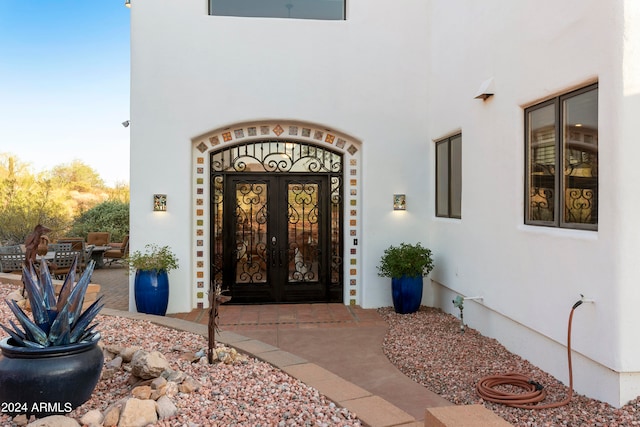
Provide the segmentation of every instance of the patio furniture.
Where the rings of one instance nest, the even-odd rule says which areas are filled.
[[[129,235],[125,235],[122,243],[111,243],[112,249],[108,250],[104,252],[104,258],[108,260],[110,266],[113,262],[117,262],[127,257],[129,253]]]
[[[12,253],[0,252],[0,272],[7,273],[17,272],[21,272],[23,264],[26,258],[24,253]]]
[[[85,246],[85,243],[84,238],[80,237],[65,237],[57,240],[56,243],[59,244],[70,243],[71,245],[71,250],[80,251],[80,250],[84,250]]]
[[[23,253],[22,249],[20,245],[11,245],[9,246],[0,246],[0,254],[18,254]]]
[[[71,249],[71,243],[56,243],[52,244],[48,244],[48,252],[63,251],[70,251]]]
[[[104,255],[106,251],[112,249],[112,246],[88,246],[88,248],[91,248],[91,252],[90,257],[96,262],[95,267],[97,269],[104,267]]]
[[[66,275],[70,272],[72,264],[77,256],[78,258],[78,263],[80,263],[82,256],[80,251],[76,251],[72,250],[68,251],[61,250],[54,252],[54,257],[50,264],[50,272],[58,279],[64,279]]]
[[[82,255],[78,258],[77,272],[82,273],[86,267],[88,262],[91,257],[92,249],[88,248],[83,237],[66,237],[57,240],[57,244],[70,244],[70,251],[76,251]]]
[[[88,232],[86,241],[88,245],[101,246],[109,246],[111,233],[109,232]]]

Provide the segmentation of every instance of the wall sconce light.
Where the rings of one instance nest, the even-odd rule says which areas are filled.
[[[125,0],[125,6],[128,8],[132,7],[131,6],[131,0]]]
[[[154,211],[159,211],[163,212],[167,210],[167,195],[165,194],[154,194]]]
[[[122,126],[126,128],[129,127],[130,123],[130,122],[131,121],[127,120],[123,122],[122,121]]]
[[[404,194],[394,194],[393,199],[393,209],[396,210],[406,210],[406,195]]]
[[[477,94],[474,98],[475,99],[482,99],[483,101],[494,95],[494,86],[493,81],[494,83],[493,77],[482,83]]]

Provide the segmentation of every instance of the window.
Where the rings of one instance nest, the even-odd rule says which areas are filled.
[[[281,0],[210,0],[210,15],[223,16],[258,17],[286,18],[303,19],[336,20],[345,20],[345,0],[289,0],[285,1]]]
[[[535,225],[596,230],[598,222],[598,86],[595,84],[576,91],[554,98],[525,110],[526,175],[525,202],[525,223]]]
[[[440,217],[461,218],[461,134],[459,134],[436,142],[436,216]]]

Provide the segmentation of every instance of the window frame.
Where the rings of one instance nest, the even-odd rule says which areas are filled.
[[[462,219],[462,133],[459,132],[444,138],[435,141],[435,216],[441,218]],[[441,193],[440,185],[441,175],[441,168],[445,165],[441,165],[438,155],[438,149],[442,144],[446,144],[446,164],[447,170],[446,181],[446,201],[447,199],[446,213],[441,213],[440,205]],[[452,183],[452,172],[453,168],[452,153],[452,141],[459,137],[460,152],[459,157],[459,171],[460,175],[458,178],[460,185],[457,194],[453,194],[454,190]],[[459,206],[459,213],[452,212],[452,202],[457,198],[457,206]]]
[[[347,0],[340,0],[342,3],[342,14],[341,18],[322,18],[315,16],[302,16],[304,17],[291,16],[291,10],[288,6],[294,7],[292,4],[288,4],[287,7],[288,11],[286,15],[283,12],[282,16],[276,15],[256,14],[229,13],[225,14],[218,13],[214,13],[214,9],[218,8],[214,6],[214,2],[217,0],[208,0],[208,16],[227,17],[254,18],[289,19],[297,19],[325,21],[347,21]]]
[[[595,90],[599,96],[599,88],[597,82],[572,91],[562,94],[528,107],[524,109],[524,170],[525,174],[524,185],[524,223],[527,225],[557,228],[598,231],[598,215],[599,179],[597,174],[594,198],[595,202],[596,218],[595,223],[565,221],[566,187],[567,177],[564,172],[565,154],[566,143],[564,133],[566,114],[563,107],[565,102],[570,99]],[[531,219],[531,159],[532,153],[530,137],[531,133],[530,114],[552,105],[555,110],[553,115],[554,125],[554,171],[553,220]],[[597,124],[599,121],[599,107],[596,102]],[[596,157],[596,169],[599,163],[598,155]]]

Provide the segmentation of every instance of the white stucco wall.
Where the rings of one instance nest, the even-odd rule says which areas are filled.
[[[361,141],[359,204],[359,283],[356,302],[366,308],[391,305],[389,279],[377,277],[376,265],[383,250],[391,244],[420,241],[434,250],[436,265],[431,281],[426,281],[424,303],[455,313],[451,301],[456,295],[484,297],[481,301],[465,303],[465,321],[566,382],[566,325],[570,307],[582,294],[596,302],[577,309],[573,332],[575,389],[618,406],[639,394],[640,348],[634,337],[640,318],[637,280],[639,244],[634,183],[639,182],[634,127],[640,113],[638,32],[639,8],[633,0],[606,2],[594,0],[530,0],[520,2],[456,0],[405,0],[399,8],[395,2],[348,1],[347,21],[321,21],[207,16],[206,0],[136,0],[132,8],[131,192],[131,250],[141,249],[146,243],[170,244],[184,267],[171,273],[170,312],[189,311],[194,305],[192,184],[192,138],[226,126],[264,120],[299,121],[329,127]],[[524,107],[595,81],[599,81],[599,228],[597,232],[523,226],[524,194]],[[462,131],[462,220],[434,218],[434,139]],[[493,76],[495,96],[484,102],[474,98],[482,82]],[[168,212],[152,213],[152,194],[168,194]],[[393,213],[391,203],[393,193],[406,193],[408,211]]]
[[[190,162],[192,138],[233,124],[272,119],[306,122],[335,129],[361,141],[360,212],[377,212],[359,222],[359,284],[357,303],[369,307],[391,304],[388,280],[377,276],[375,266],[384,248],[404,240],[427,239],[425,219],[428,207],[424,186],[430,170],[426,140],[427,83],[426,78],[428,53],[424,49],[428,31],[425,25],[426,7],[423,1],[414,0],[403,4],[403,10],[410,11],[411,18],[395,15],[392,3],[372,7],[368,2],[349,2],[347,14],[353,18],[346,21],[327,21],[218,17],[207,15],[206,1],[194,0],[179,2],[138,0],[132,9],[132,103],[131,107],[132,157],[132,250],[139,249],[151,239],[163,244],[171,242],[182,262],[191,256]],[[195,281],[186,268],[171,273],[171,291],[170,312],[189,310],[194,305],[190,290]],[[149,212],[152,193],[167,193],[168,212],[160,214]],[[391,212],[393,193],[406,193],[410,210],[401,214]]]
[[[463,129],[463,220],[431,219],[429,226],[430,243],[436,250],[436,269],[433,273],[436,304],[457,315],[451,301],[456,295],[485,297],[480,303],[469,301],[464,315],[470,326],[499,339],[504,345],[567,382],[566,351],[567,318],[572,304],[582,295],[597,302],[580,307],[574,316],[573,343],[577,368],[573,370],[576,390],[618,405],[638,395],[638,386],[620,387],[620,375],[637,378],[640,367],[640,347],[629,327],[638,324],[637,264],[631,260],[638,253],[637,222],[630,213],[638,210],[632,187],[639,174],[630,154],[638,149],[633,144],[631,123],[625,123],[626,114],[638,114],[637,103],[620,93],[622,89],[637,82],[637,73],[621,73],[622,60],[638,65],[626,50],[622,36],[624,16],[638,7],[623,2],[575,1],[558,2],[550,1],[520,2],[506,6],[504,2],[460,2],[432,1],[431,22],[429,135],[434,139],[455,129]],[[594,82],[599,81],[599,223],[597,232],[557,229],[524,225],[524,107]],[[485,101],[473,99],[483,81],[494,77],[495,96]]]

